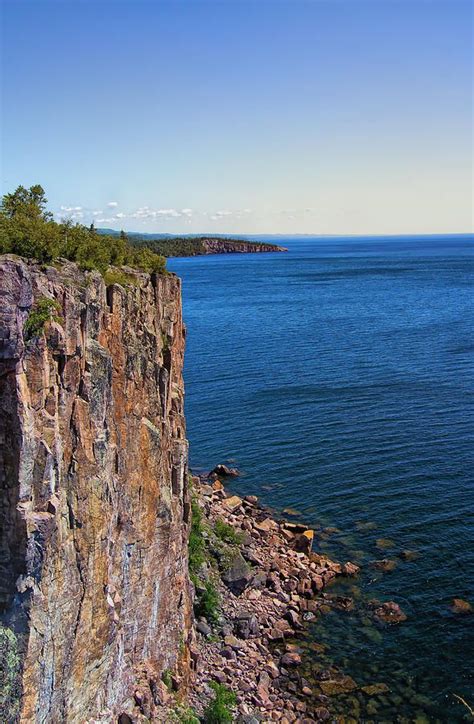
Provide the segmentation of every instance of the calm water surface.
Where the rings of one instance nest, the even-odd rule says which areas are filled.
[[[335,707],[364,721],[463,721],[466,710],[452,697],[455,692],[473,704],[474,616],[456,617],[449,609],[454,596],[474,601],[473,454],[473,352],[472,317],[473,237],[450,238],[350,239],[284,239],[288,254],[228,255],[169,260],[169,267],[183,278],[184,313],[188,331],[185,369],[187,422],[193,468],[207,468],[230,459],[246,474],[233,485],[236,492],[255,494],[277,511],[291,506],[305,522],[318,528],[335,527],[340,532],[318,535],[316,549],[363,565],[360,578],[339,584],[331,590],[356,597],[354,613],[330,613],[312,627],[312,639],[328,647],[311,653],[313,667],[338,664],[361,685],[384,681],[391,689],[387,695],[371,699],[361,694],[339,698]],[[395,628],[376,627],[367,612],[368,599],[396,600],[408,615],[408,622]],[[395,560],[396,569],[384,574],[371,567],[369,562],[383,558]],[[420,553],[415,561],[402,561],[398,554],[406,549]]]

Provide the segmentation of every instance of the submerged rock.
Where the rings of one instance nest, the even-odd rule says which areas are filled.
[[[390,539],[380,538],[376,540],[376,546],[377,548],[382,550],[395,547],[395,542]]]
[[[471,614],[473,611],[472,605],[467,601],[462,599],[455,598],[452,602],[451,609],[454,613],[459,614],[465,615],[467,614]]]
[[[375,684],[361,687],[361,691],[362,691],[369,696],[374,696],[385,693],[389,691],[389,687],[384,683],[377,683]]]
[[[338,679],[328,680],[319,682],[319,685],[323,693],[327,696],[334,696],[351,692],[358,688],[356,682],[349,676],[345,675]]]
[[[406,620],[407,618],[406,614],[402,611],[401,607],[394,601],[390,601],[382,604],[374,609],[374,614],[378,620],[382,621],[389,624],[397,624]]]
[[[396,568],[397,564],[396,560],[385,559],[373,561],[371,565],[375,568],[384,572],[391,572]]]
[[[421,556],[420,552],[415,550],[404,550],[400,552],[399,557],[403,560],[407,561],[411,561],[415,560]]]

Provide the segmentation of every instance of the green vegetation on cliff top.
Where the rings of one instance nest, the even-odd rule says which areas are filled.
[[[89,227],[69,221],[58,223],[53,220],[52,215],[46,208],[47,201],[43,188],[38,184],[27,189],[21,185],[12,193],[4,195],[0,207],[0,254],[11,253],[37,260],[41,263],[50,263],[61,257],[75,262],[84,270],[97,270],[104,274],[110,266],[129,266],[147,272],[156,272],[161,273],[165,271],[165,258],[145,246],[141,247],[132,246],[123,232],[118,236],[98,234],[93,225]]]

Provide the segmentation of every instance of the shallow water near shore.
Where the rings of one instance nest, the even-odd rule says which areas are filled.
[[[183,278],[184,317],[188,329],[185,368],[187,426],[193,468],[206,468],[231,459],[245,474],[231,484],[235,492],[254,494],[277,512],[292,508],[288,516],[316,527],[315,549],[342,560],[351,560],[363,566],[360,577],[336,584],[327,591],[354,598],[355,606],[351,612],[332,611],[310,626],[311,640],[327,645],[324,652],[311,650],[309,660],[316,673],[333,662],[362,686],[382,682],[390,687],[387,693],[371,697],[359,692],[335,698],[335,708],[356,718],[380,721],[467,721],[467,710],[452,696],[457,693],[473,705],[474,616],[457,616],[449,609],[453,597],[474,601],[473,454],[473,364],[472,321],[473,237],[401,239],[280,239],[290,249],[287,254],[226,255],[169,260],[168,267]],[[366,603],[372,598],[397,601],[408,616],[407,622],[392,627],[376,625]],[[371,562],[382,559],[393,561],[389,573],[373,567]]]

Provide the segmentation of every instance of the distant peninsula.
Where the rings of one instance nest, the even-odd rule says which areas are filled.
[[[249,241],[244,239],[206,235],[192,236],[178,236],[143,234],[127,232],[127,239],[129,244],[135,247],[144,247],[165,257],[182,257],[202,255],[233,253],[253,253],[282,252],[287,251],[286,247],[268,243]],[[121,235],[117,231],[109,229],[97,229],[98,233],[110,235]]]

